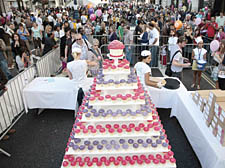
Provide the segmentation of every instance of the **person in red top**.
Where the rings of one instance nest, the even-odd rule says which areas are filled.
[[[211,17],[211,23],[209,20],[205,27],[207,30],[208,40],[211,41],[213,40],[216,33],[217,28],[218,30],[218,25],[215,21],[215,17]]]

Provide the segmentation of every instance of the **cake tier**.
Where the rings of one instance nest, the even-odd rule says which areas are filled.
[[[125,60],[127,59],[119,60],[118,61],[118,65],[116,65],[114,60],[110,60],[106,59],[103,63],[103,74],[107,75],[111,75],[126,74],[130,74],[131,71],[130,70],[129,61]],[[120,56],[123,57],[123,55]],[[101,72],[100,73],[101,75]]]
[[[97,124],[90,124],[82,122],[77,123],[77,124],[74,128],[71,134],[71,138],[74,138],[74,136],[77,138],[106,138],[110,136],[110,137],[115,138],[121,138],[121,136],[125,137],[141,137],[148,136],[146,137],[155,136],[159,136],[164,132],[160,132],[161,128],[162,127],[161,122],[153,121],[148,121],[150,122],[145,121],[141,122],[122,122],[124,123],[118,122],[111,122],[108,124],[109,122],[104,121]],[[168,136],[164,135],[162,135],[166,138]]]
[[[131,154],[152,153],[168,152],[170,148],[168,144],[169,141],[163,136],[154,136],[150,138],[146,137],[140,137],[124,138],[126,137],[120,138],[112,138],[110,135],[108,138],[104,139],[100,138],[84,139],[72,137],[68,145],[68,150],[67,154],[80,155],[93,155],[106,154],[104,155],[113,154],[126,154],[130,153]]]
[[[152,154],[148,155],[149,154],[135,155],[124,155],[126,156],[115,155],[107,157],[105,156],[95,157],[95,156],[80,157],[76,157],[72,155],[65,155],[64,158],[62,166],[63,168],[68,167],[97,167],[95,168],[102,167],[111,167],[122,168],[127,167],[127,168],[131,167],[136,168],[165,168],[175,168],[176,166],[176,161],[173,157],[173,152],[169,151],[170,152],[156,154]]]
[[[116,121],[122,121],[120,122],[127,121],[138,121],[153,120],[152,114],[147,112],[140,114],[136,114],[138,113],[133,112],[130,114],[126,114],[116,113],[116,112],[111,114],[105,115],[108,113],[101,113],[103,114],[95,113],[86,113],[86,114],[82,116],[82,121],[85,122],[90,122],[109,121],[107,122]]]
[[[145,100],[141,99],[137,97],[133,97],[135,98],[132,100],[125,100],[121,101],[121,99],[116,99],[111,101],[103,100],[105,99],[101,100],[98,99],[97,101],[95,97],[91,97],[89,100],[89,105],[94,106],[125,106],[123,105],[127,106],[131,105],[132,106],[139,105],[143,105],[145,104]]]

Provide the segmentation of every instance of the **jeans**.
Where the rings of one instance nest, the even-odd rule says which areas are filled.
[[[0,67],[4,73],[8,80],[10,80],[12,77],[11,73],[8,68],[8,64],[6,59],[2,59],[4,60],[0,60]]]
[[[132,46],[128,47],[130,46],[126,46],[125,49],[126,54],[126,58],[130,63],[131,65],[132,61],[131,63],[132,59],[132,53],[133,49],[132,51]]]
[[[151,55],[152,53],[151,59],[152,59],[150,63],[150,66],[153,67],[157,67],[158,65],[158,55],[157,54],[158,50],[158,46],[152,46],[150,49]]]

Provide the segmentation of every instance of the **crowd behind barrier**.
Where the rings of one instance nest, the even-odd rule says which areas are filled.
[[[23,92],[23,90],[26,86],[30,82],[36,77],[49,77],[54,74],[59,70],[61,63],[59,55],[59,48],[57,48],[44,55],[39,61],[38,59],[37,63],[32,65],[16,76],[12,79],[6,84],[7,90],[0,97],[0,140],[4,137],[11,128],[19,119],[24,113]],[[10,154],[9,154],[0,148],[0,152],[2,152],[7,155],[10,156]]]

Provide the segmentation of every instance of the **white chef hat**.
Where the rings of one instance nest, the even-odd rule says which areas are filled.
[[[143,57],[147,57],[151,55],[151,52],[148,50],[143,50],[141,53],[142,58]]]
[[[77,48],[72,48],[72,53],[75,53],[73,52],[77,53],[81,53],[82,51],[80,48],[76,47]]]
[[[201,37],[197,37],[195,40],[197,44],[204,41],[203,40]]]

